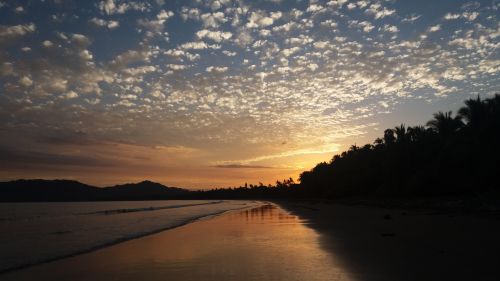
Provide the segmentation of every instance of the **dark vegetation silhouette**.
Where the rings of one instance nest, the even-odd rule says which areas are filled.
[[[357,196],[434,196],[453,195],[474,192],[491,191],[498,188],[499,182],[497,178],[500,173],[500,94],[482,101],[479,97],[467,100],[456,116],[449,112],[437,112],[425,126],[407,127],[403,124],[392,129],[385,130],[383,138],[376,139],[373,144],[367,144],[361,147],[354,145],[347,151],[333,157],[331,161],[321,163],[309,171],[303,172],[300,176],[300,188],[312,195],[322,197]]]
[[[296,198],[325,198],[329,199],[354,197],[377,198],[406,197],[406,198],[460,196],[470,194],[484,194],[499,195],[500,155],[500,94],[482,101],[479,97],[465,101],[465,106],[461,108],[455,116],[450,112],[437,112],[425,126],[408,127],[403,124],[394,128],[385,130],[383,136],[372,143],[362,146],[352,145],[348,150],[336,155],[328,162],[319,163],[312,170],[301,173],[298,184],[291,178],[271,184],[247,184],[237,187],[195,191],[168,187],[148,181],[105,188],[97,188],[74,181],[66,181],[22,180],[0,183],[0,201],[69,201],[114,200],[183,199],[273,199]]]

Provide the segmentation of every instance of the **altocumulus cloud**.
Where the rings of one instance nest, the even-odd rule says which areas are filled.
[[[51,132],[82,132],[96,140],[140,146],[190,147],[202,153],[202,164],[213,167],[219,161],[245,163],[279,157],[288,158],[296,152],[332,151],[324,146],[339,148],[349,139],[373,134],[381,126],[379,117],[390,113],[400,104],[418,100],[430,104],[437,100],[454,101],[479,93],[488,95],[498,90],[499,56],[498,2],[490,1],[433,3],[436,9],[432,14],[424,8],[433,1],[423,0],[420,9],[403,1],[349,0],[287,1],[134,1],[107,0],[95,2],[78,2],[78,8],[63,1],[0,1],[0,131],[25,141],[40,150],[37,159],[57,148],[48,143],[40,145],[39,136]],[[1,138],[1,147],[16,147],[16,138]],[[280,145],[285,138],[287,145]]]

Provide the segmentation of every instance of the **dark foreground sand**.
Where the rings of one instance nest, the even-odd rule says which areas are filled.
[[[259,208],[234,211],[212,218],[202,220],[184,226],[115,245],[89,253],[0,275],[0,280],[203,280],[211,281],[238,280],[298,280],[392,280],[396,281],[415,280],[462,280],[473,281],[500,280],[500,220],[496,217],[479,217],[417,211],[407,211],[369,207],[289,202],[287,203],[267,204]]]
[[[455,281],[462,280],[473,281],[500,280],[500,214],[493,213],[478,215],[417,210],[401,210],[370,207],[298,202],[292,203],[280,203],[280,205],[302,219],[309,221],[309,226],[321,233],[321,247],[333,253],[343,262],[344,270],[355,273],[359,280],[451,280]]]

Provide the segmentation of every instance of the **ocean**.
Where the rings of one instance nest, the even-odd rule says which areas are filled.
[[[14,269],[45,262],[86,252],[120,242],[189,223],[204,217],[211,216],[232,210],[260,206],[261,202],[251,201],[209,200],[168,200],[163,201],[130,201],[108,202],[61,202],[27,203],[0,203],[0,273]]]

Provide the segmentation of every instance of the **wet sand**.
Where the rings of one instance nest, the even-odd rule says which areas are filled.
[[[433,281],[462,281],[500,281],[500,213],[492,211],[487,213],[475,214],[426,210],[391,209],[387,208],[306,202],[282,202],[278,204],[301,218],[310,221],[309,225],[320,233],[320,247],[336,255],[343,263],[344,269],[348,272],[355,272],[358,280]]]
[[[180,227],[137,239],[125,242],[89,253],[0,275],[0,280],[203,280],[209,281],[238,280],[343,280],[376,281],[381,280],[407,281],[420,280],[487,281],[500,280],[500,221],[498,215],[486,217],[417,211],[301,202],[281,202],[276,205],[268,204],[258,208],[232,211],[222,215],[205,219]]]
[[[323,247],[320,234],[308,226],[307,222],[272,204],[268,204],[258,208],[235,211],[141,238],[125,242],[89,253],[0,275],[0,280],[132,280],[204,280],[208,281],[237,280],[245,281],[250,280],[355,280],[354,276],[349,273],[340,259]]]

